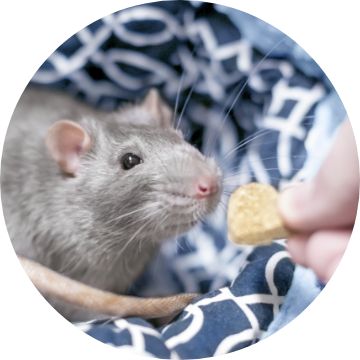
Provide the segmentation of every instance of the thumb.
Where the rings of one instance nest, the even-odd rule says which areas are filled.
[[[317,191],[315,185],[312,183],[303,183],[289,187],[280,193],[278,205],[280,214],[285,224],[289,229],[300,232],[311,232],[320,228],[326,228],[337,222],[337,212],[331,204],[329,204],[329,199],[326,199],[326,193],[325,196]]]
[[[312,181],[288,188],[279,196],[279,210],[287,227],[294,230],[304,232],[314,231],[320,229],[329,229],[341,227],[348,227],[354,225],[359,195],[359,175],[358,160],[355,141],[349,121],[346,121],[338,131],[338,135],[328,155],[318,173]]]

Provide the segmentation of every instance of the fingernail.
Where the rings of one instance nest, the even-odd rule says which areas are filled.
[[[295,206],[296,202],[297,194],[296,188],[297,190],[297,186],[289,186],[284,189],[279,195],[278,205],[281,215],[285,217],[285,218],[294,211]]]
[[[296,228],[298,224],[299,217],[302,217],[301,213],[303,208],[302,204],[304,199],[303,198],[304,193],[303,189],[305,185],[299,183],[286,188],[279,194],[278,205],[279,212],[286,226],[290,228]]]

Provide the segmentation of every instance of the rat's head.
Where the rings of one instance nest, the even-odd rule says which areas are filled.
[[[81,204],[92,211],[92,221],[94,226],[103,236],[114,237],[126,234],[129,240],[133,235],[135,244],[137,239],[161,240],[187,231],[208,214],[214,210],[218,204],[221,193],[221,173],[214,160],[203,156],[200,152],[184,140],[180,131],[173,128],[171,111],[160,98],[157,92],[152,90],[141,103],[126,107],[109,118],[101,120],[86,119],[78,123],[67,120],[58,121],[49,129],[46,141],[50,154],[61,170],[64,182],[71,188],[75,188]]]

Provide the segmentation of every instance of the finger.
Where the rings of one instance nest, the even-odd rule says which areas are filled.
[[[323,228],[327,229],[332,228],[349,226],[354,224],[359,196],[359,173],[358,160],[355,142],[350,124],[347,120],[340,129],[336,140],[318,174],[310,183],[304,183],[289,188],[282,192],[279,197],[279,210],[287,227],[291,229],[306,232],[311,232]]]
[[[347,226],[354,222],[353,215],[348,212],[353,210],[351,205],[350,209],[348,203],[344,203],[343,199],[342,188],[336,191],[325,184],[321,187],[318,182],[310,182],[301,184],[290,188],[281,193],[279,197],[279,211],[287,227],[292,230],[302,232],[312,232],[321,229],[326,229]]]
[[[291,257],[293,261],[301,265],[306,266],[306,254],[307,240],[307,236],[305,235],[294,235],[290,237],[289,238],[287,242],[287,248]]]
[[[325,283],[329,280],[341,259],[351,235],[351,230],[340,230],[336,231],[320,231],[313,234],[309,237],[306,248],[305,261],[307,266],[313,269],[321,281]]]
[[[280,194],[278,204],[280,214],[283,219],[285,224],[289,229],[304,232],[311,231],[316,224],[318,223],[317,214],[319,214],[319,209],[315,209],[313,202],[318,203],[318,201],[314,201],[314,196],[317,196],[313,189],[313,183],[301,183],[294,186],[287,188],[282,192]],[[320,208],[320,214],[322,217],[323,210]]]

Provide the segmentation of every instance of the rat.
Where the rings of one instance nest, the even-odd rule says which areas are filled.
[[[17,105],[9,125],[4,144],[1,171],[1,193],[5,220],[10,237],[17,255],[28,260],[27,267],[35,265],[42,269],[49,269],[64,278],[107,293],[124,294],[154,256],[163,242],[188,231],[207,215],[215,210],[219,202],[222,189],[222,175],[219,167],[213,158],[206,157],[192,145],[185,141],[181,131],[174,128],[172,112],[157,90],[151,89],[143,99],[122,106],[113,112],[100,111],[59,91],[40,88],[31,85],[26,88]],[[83,321],[96,318],[98,313],[67,302],[54,293],[44,291],[46,298],[55,309],[71,321]]]

